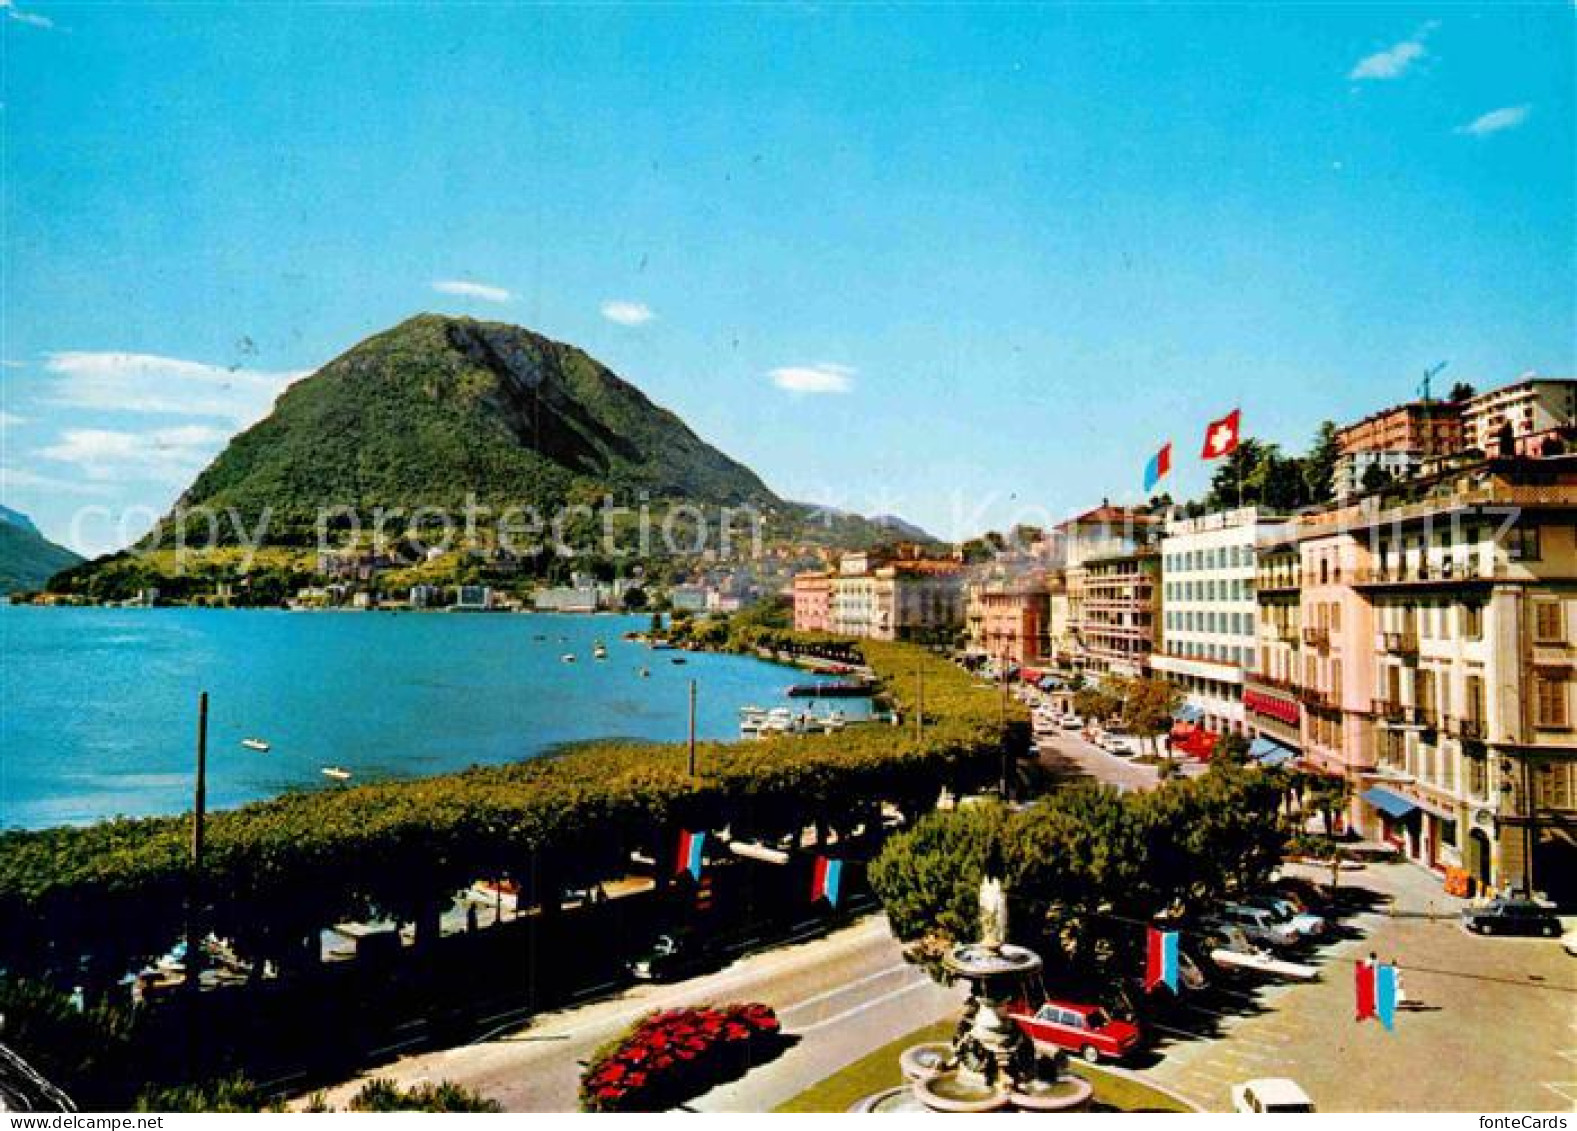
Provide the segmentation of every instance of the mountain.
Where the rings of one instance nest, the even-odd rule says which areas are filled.
[[[82,562],[82,557],[45,539],[26,515],[0,505],[0,593],[40,588],[53,574]]]
[[[756,509],[770,538],[847,546],[879,542],[892,533],[853,515],[830,519],[815,507],[780,499],[749,469],[701,440],[681,419],[576,347],[557,342],[520,327],[424,313],[375,335],[285,390],[266,419],[236,436],[183,494],[176,508],[234,509],[250,530],[269,513],[266,543],[301,546],[315,544],[318,518],[326,508],[351,508],[369,530],[377,510],[431,508],[461,517],[470,497],[494,513],[513,505],[535,507],[547,523],[567,504],[650,506],[655,523],[676,504]],[[168,517],[144,545],[169,545],[174,526]]]

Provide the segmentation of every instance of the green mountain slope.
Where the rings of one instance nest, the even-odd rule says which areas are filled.
[[[40,588],[55,573],[80,563],[83,559],[71,551],[45,539],[25,516],[6,508],[0,510],[0,563],[0,593]]]
[[[755,474],[702,441],[676,417],[580,350],[517,327],[423,314],[361,343],[282,394],[271,416],[236,437],[183,495],[182,505],[232,506],[250,517],[269,505],[282,527],[312,525],[321,506],[462,508],[470,495],[482,503],[556,507],[567,501],[592,502],[610,491],[625,506],[638,502],[642,492],[653,500],[776,506],[779,502]]]

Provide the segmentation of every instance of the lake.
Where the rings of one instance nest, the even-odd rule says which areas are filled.
[[[685,664],[619,636],[649,626],[648,617],[497,614],[306,612],[184,609],[60,609],[0,606],[0,827],[33,828],[105,818],[177,813],[190,809],[198,691],[210,693],[209,805],[220,809],[300,788],[331,788],[321,767],[344,766],[360,781],[420,776],[529,758],[571,742],[614,737],[680,742],[686,735],[688,681],[698,680],[698,732],[702,738],[736,738],[740,705],[778,706],[802,672],[750,658],[685,652]],[[261,754],[240,745],[248,736],[264,739],[272,748]],[[864,700],[837,702],[852,718],[865,712]],[[607,661],[591,658],[597,639],[608,645]]]

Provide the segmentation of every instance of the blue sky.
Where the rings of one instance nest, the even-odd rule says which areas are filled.
[[[234,430],[258,416],[284,382],[413,312],[439,310],[513,321],[585,347],[789,496],[905,515],[944,535],[969,534],[1033,506],[1058,516],[1106,497],[1137,498],[1144,461],[1167,437],[1177,441],[1173,493],[1198,491],[1206,476],[1194,458],[1207,420],[1241,405],[1246,433],[1301,448],[1322,418],[1349,419],[1410,395],[1428,364],[1485,388],[1528,372],[1577,374],[1573,4],[1477,6],[631,7],[67,4],[0,2],[4,195],[0,494],[58,539],[105,550],[127,508],[161,510]]]

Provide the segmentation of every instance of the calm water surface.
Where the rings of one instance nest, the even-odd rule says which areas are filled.
[[[647,628],[650,618],[605,616],[414,614],[167,609],[54,609],[0,606],[0,827],[35,827],[189,809],[198,690],[210,691],[209,799],[217,809],[299,788],[327,788],[323,765],[344,765],[360,780],[417,776],[532,757],[567,742],[614,736],[680,742],[686,733],[688,680],[699,681],[698,729],[704,738],[734,738],[741,704],[778,705],[799,672],[744,657],[687,654],[684,666],[671,664],[672,655],[619,639],[622,632]],[[255,753],[239,744],[254,735],[272,744],[269,753]],[[592,660],[592,645],[600,638],[610,649],[606,662]],[[853,716],[864,707],[860,700],[835,704]]]

